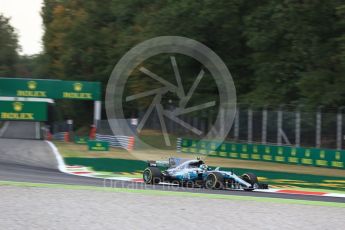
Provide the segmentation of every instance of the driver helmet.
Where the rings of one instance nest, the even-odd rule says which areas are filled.
[[[208,166],[205,164],[201,164],[199,167],[199,169],[203,170],[207,170]]]

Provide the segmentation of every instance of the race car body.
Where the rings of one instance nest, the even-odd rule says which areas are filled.
[[[144,169],[143,176],[144,182],[148,184],[157,184],[161,182],[168,182],[185,186],[200,186],[209,189],[241,189],[251,191],[255,189],[267,189],[269,185],[265,184],[259,183],[256,175],[252,173],[246,173],[238,177],[233,171],[221,171],[217,168],[213,170],[208,167],[202,160],[190,160],[178,158],[170,158],[169,161],[148,161],[148,168]],[[165,167],[168,169],[162,170],[158,167]]]

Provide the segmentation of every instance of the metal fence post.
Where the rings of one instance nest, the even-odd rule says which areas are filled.
[[[300,106],[298,106],[296,111],[295,114],[295,145],[296,147],[300,147],[301,135],[301,115]]]
[[[280,145],[282,144],[282,134],[281,136],[282,125],[283,115],[282,110],[282,106],[279,106],[279,108],[277,114],[277,144]]]
[[[342,148],[342,137],[343,139],[342,134],[343,136],[342,131],[342,121],[343,117],[342,115],[342,111],[345,107],[343,106],[338,108],[337,119],[337,150],[341,150]]]
[[[237,140],[239,139],[239,121],[240,111],[239,106],[236,111],[235,121],[234,128],[234,139]]]
[[[316,143],[316,147],[319,148],[321,147],[321,133],[322,117],[321,110],[323,106],[319,106],[317,110],[316,117],[316,141],[315,141]]]
[[[213,123],[212,114],[212,110],[208,110],[207,126],[207,132],[210,132],[211,130],[212,125]]]
[[[101,101],[94,101],[94,124],[97,128],[97,121],[100,120],[101,120],[101,105],[102,107]]]
[[[220,124],[223,124],[228,121],[224,120],[226,119],[225,116],[225,112],[223,107],[221,107],[220,110],[220,119],[222,123]],[[222,125],[218,128],[220,128],[219,131],[220,131],[220,135],[223,136],[225,133],[224,125]]]
[[[267,106],[265,106],[262,112],[262,138],[261,136],[262,140],[262,144],[266,144],[267,142]]]
[[[248,111],[248,131],[247,136],[248,134],[247,139],[248,143],[252,143],[253,133],[253,113],[252,108],[249,108]]]

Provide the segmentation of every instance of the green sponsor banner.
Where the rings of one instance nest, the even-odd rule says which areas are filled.
[[[32,121],[46,121],[47,119],[47,103],[43,102],[39,102],[17,101],[0,101],[0,120],[11,120]]]
[[[303,165],[325,167],[345,169],[345,151],[341,150],[341,151],[325,149],[295,147],[285,146],[276,146],[256,144],[229,143],[225,142],[222,143],[214,141],[199,141],[188,139],[181,139],[181,152],[185,153],[202,154],[218,157],[247,160],[253,160],[271,162]]]
[[[9,78],[0,78],[0,96],[23,97],[45,98],[60,99],[67,99],[90,100],[100,100],[101,96],[101,87],[100,82],[74,81],[51,80],[37,79],[31,79]]]
[[[108,151],[109,149],[109,143],[104,141],[89,140],[87,143],[88,143],[88,147],[89,151]]]
[[[90,139],[86,136],[75,136],[74,138],[74,142],[77,144],[87,144],[89,140]]]
[[[331,151],[330,153],[329,151],[330,166],[332,167],[341,168],[345,168],[345,151]]]

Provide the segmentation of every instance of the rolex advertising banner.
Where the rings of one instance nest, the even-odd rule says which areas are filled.
[[[345,169],[345,151],[343,150],[320,149],[316,148],[309,148],[285,146],[280,146],[256,144],[234,143],[225,142],[221,143],[214,141],[199,141],[190,139],[180,138],[178,141],[178,151],[183,153],[202,154],[211,156],[228,158],[246,160],[250,160],[271,162],[291,164],[296,164],[314,166],[334,168]]]
[[[0,101],[0,120],[11,120],[32,121],[46,121],[47,119],[47,103],[43,102],[38,102],[16,101]]]
[[[88,143],[88,147],[89,151],[109,151],[109,143],[104,141],[90,140],[86,143]]]
[[[74,142],[77,144],[87,144],[89,140],[89,137],[85,136],[75,136],[74,138]]]
[[[17,97],[49,98],[54,99],[67,99],[90,100],[100,100],[101,96],[101,88],[100,82],[73,81],[52,80],[38,79],[31,79],[9,78],[0,78],[0,96]]]

